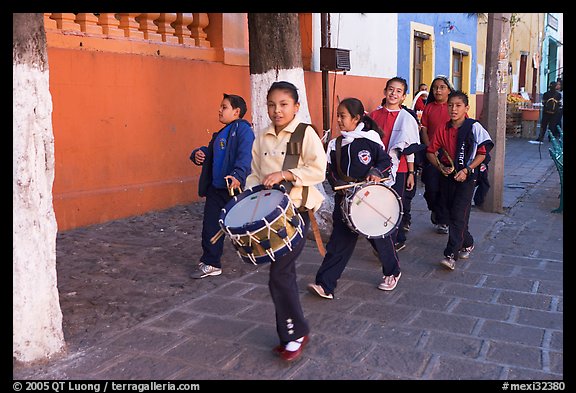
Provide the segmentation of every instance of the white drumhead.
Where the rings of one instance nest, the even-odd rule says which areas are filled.
[[[274,189],[264,189],[247,196],[234,205],[232,207],[227,213],[224,219],[224,225],[228,227],[241,227],[246,224],[261,220],[276,209],[276,207],[280,205],[285,195],[282,191]]]
[[[396,193],[386,186],[379,184],[373,184],[361,187],[353,196],[349,206],[349,218],[356,229],[360,232],[368,236],[384,236],[393,230],[398,224],[401,217],[402,207]]]

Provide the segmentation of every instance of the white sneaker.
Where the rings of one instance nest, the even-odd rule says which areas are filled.
[[[217,276],[223,273],[221,268],[217,268],[215,267],[201,262],[199,265],[199,270],[193,273],[192,273],[190,277],[195,279],[199,279],[204,278],[210,276]]]
[[[378,289],[389,291],[393,290],[396,287],[399,280],[401,276],[400,272],[397,277],[392,275],[383,277],[383,281],[380,285],[379,283]]]
[[[451,257],[446,257],[440,262],[442,266],[449,268],[447,269],[454,270],[455,268],[455,262],[454,258],[450,256]]]
[[[467,259],[469,258],[471,253],[474,249],[474,245],[467,247],[460,250],[458,255],[459,257],[459,259]]]
[[[315,284],[310,283],[307,287],[309,292],[316,295],[326,299],[332,299],[334,298],[333,294],[329,294],[325,292],[322,286]]]
[[[436,232],[439,234],[447,234],[449,233],[449,229],[448,225],[443,225],[439,224],[437,225],[436,226]]]

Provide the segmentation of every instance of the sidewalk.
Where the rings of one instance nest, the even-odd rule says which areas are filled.
[[[521,138],[506,140],[504,192],[505,214],[487,213],[473,208],[469,225],[477,245],[470,259],[459,263],[453,272],[439,266],[446,237],[433,231],[420,185],[412,207],[413,220],[406,248],[399,253],[403,275],[396,289],[389,293],[376,289],[381,279],[380,266],[367,242],[361,240],[339,283],[334,300],[325,300],[307,293],[305,285],[313,281],[321,259],[314,241],[308,240],[297,266],[303,308],[311,327],[311,341],[301,357],[293,363],[285,363],[270,351],[277,343],[273,307],[267,287],[269,264],[255,267],[240,260],[229,245],[225,252],[224,275],[194,281],[187,277],[200,255],[201,203],[76,230],[58,236],[58,264],[68,266],[59,268],[59,286],[69,353],[44,366],[13,366],[13,379],[132,380],[335,380],[563,380],[563,214],[550,213],[559,206],[560,179],[544,142],[539,158],[538,147]],[[103,288],[85,304],[78,299],[91,285]],[[88,261],[95,271],[74,270],[75,262]],[[137,293],[134,283],[147,282],[146,291]]]

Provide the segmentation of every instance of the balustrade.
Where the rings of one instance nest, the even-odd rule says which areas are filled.
[[[91,36],[99,36],[118,39],[123,38],[142,40],[161,43],[192,46],[210,49],[211,45],[208,35],[205,30],[209,24],[209,17],[207,13],[77,13],[44,13],[45,30],[59,30],[69,32],[73,31]]]

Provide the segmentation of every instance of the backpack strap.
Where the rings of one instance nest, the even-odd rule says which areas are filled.
[[[285,158],[283,164],[282,170],[288,170],[297,167],[301,152],[302,152],[302,144],[306,128],[310,126],[316,130],[313,125],[305,123],[299,123],[299,124],[291,136],[287,146]],[[313,211],[305,208],[305,204],[307,200],[309,190],[309,186],[303,186],[302,195],[302,203],[299,210],[307,210],[317,246],[321,255],[325,257],[326,251],[323,244],[319,228]],[[286,188],[287,192],[289,193],[293,186],[292,182],[283,181],[282,183]],[[303,212],[304,215],[307,212]]]
[[[282,170],[289,170],[297,167],[302,150],[302,144],[306,128],[310,124],[304,123],[299,123],[294,132],[293,132],[287,145],[285,157],[283,164]],[[305,205],[308,194],[308,186],[304,186],[302,193],[302,208]],[[293,186],[292,182],[283,181],[281,184],[283,184],[289,194]]]
[[[353,178],[343,173],[341,169],[341,157],[342,141],[343,137],[341,134],[336,140],[335,152],[336,162],[336,170],[338,174],[339,178],[347,182],[356,182],[356,179]]]

